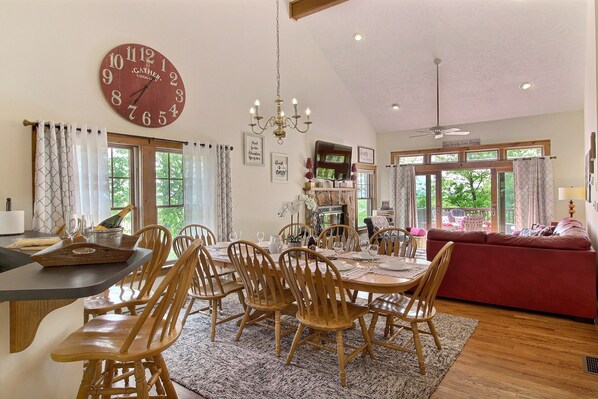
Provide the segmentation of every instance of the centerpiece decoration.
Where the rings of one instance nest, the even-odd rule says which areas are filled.
[[[291,224],[291,233],[287,237],[287,241],[290,247],[293,246],[301,246],[302,240],[307,238],[307,232],[298,225],[295,224],[299,222],[299,214],[302,206],[305,205],[306,210],[308,213],[309,220],[312,220],[313,214],[317,212],[317,204],[314,198],[304,194],[297,196],[297,199],[290,201],[283,201],[278,212],[279,217],[284,217],[288,214],[290,214]]]

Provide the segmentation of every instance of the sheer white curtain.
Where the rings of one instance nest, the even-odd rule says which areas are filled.
[[[515,227],[519,229],[531,226],[536,223],[547,225],[553,220],[554,208],[553,175],[552,161],[548,158],[533,158],[529,159],[519,159],[513,161],[514,187]]]
[[[110,199],[109,195],[110,191],[108,173],[108,152],[107,133],[106,128],[90,127],[89,132],[86,125],[81,126],[79,131],[75,130],[76,125],[73,125],[73,131],[76,131],[74,138],[78,170],[79,182],[79,203],[77,208],[78,212],[88,215],[92,215],[96,218],[95,223],[96,223],[110,216]]]
[[[73,137],[73,126],[61,124],[57,125],[53,122],[47,122],[40,120],[37,126],[34,180],[34,197],[32,229],[41,232],[50,233],[64,224],[65,215],[76,210],[79,199],[78,174]]]
[[[183,147],[184,199],[184,213],[185,225],[193,223],[206,225],[214,231],[217,231],[217,194],[216,187],[217,167],[216,150],[207,144],[203,145],[191,142]]]
[[[394,165],[390,167],[390,204],[395,211],[395,227],[405,228],[417,226],[416,198],[415,179],[415,169],[413,165]]]

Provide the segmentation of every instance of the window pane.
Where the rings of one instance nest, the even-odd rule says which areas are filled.
[[[168,156],[169,154],[165,152],[156,152],[156,177],[159,178],[168,178]]]
[[[535,148],[526,148],[512,149],[508,149],[506,152],[507,159],[511,159],[525,157],[538,157],[544,155],[541,147],[537,147]]]
[[[169,205],[169,194],[168,179],[156,179],[156,203],[158,206],[163,205]]]
[[[415,156],[401,156],[399,159],[399,163],[400,165],[411,164],[423,164],[424,160],[424,156],[422,155],[419,155]]]
[[[126,149],[114,148],[112,150],[111,165],[114,177],[130,177],[130,150]]]
[[[494,160],[498,159],[498,151],[494,150],[490,150],[492,151],[483,151],[467,152],[466,155],[466,159],[467,161],[488,160]]]
[[[171,180],[170,189],[170,205],[183,205],[183,181],[181,180]]]
[[[371,208],[370,206],[371,200],[367,199],[358,199],[357,201],[358,215],[357,214],[358,222],[358,227],[365,227],[364,219],[370,215],[371,213]]]
[[[451,153],[449,154],[435,154],[431,155],[431,163],[442,163],[457,162],[459,161],[459,157],[458,153]]]
[[[123,227],[123,233],[126,234],[131,235],[135,232],[133,231],[132,216],[133,212],[129,212],[123,219],[121,223],[121,227]]]
[[[158,224],[163,225],[169,229],[174,236],[184,227],[184,209],[181,207],[176,207],[160,208],[157,209],[158,213]]]
[[[113,187],[112,196],[113,200],[112,205],[113,208],[123,208],[131,203],[130,190],[130,180],[123,178],[113,178]]]
[[[171,178],[175,178],[182,179],[183,177],[183,159],[182,154],[170,153],[170,176]]]

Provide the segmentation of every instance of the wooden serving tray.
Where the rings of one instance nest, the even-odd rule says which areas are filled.
[[[120,238],[111,243],[107,241],[100,243],[86,241],[81,237],[73,239],[75,240],[66,239],[39,252],[32,255],[31,259],[45,267],[52,266],[82,265],[126,262],[134,253],[140,237],[124,235]],[[94,249],[93,253],[79,253],[86,248]]]

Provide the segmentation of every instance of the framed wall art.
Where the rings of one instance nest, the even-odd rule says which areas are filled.
[[[271,181],[274,183],[288,183],[288,164],[289,158],[287,154],[277,153],[271,152]]]
[[[252,166],[264,166],[264,137],[252,133],[244,132],[244,164]]]
[[[374,149],[365,147],[358,146],[358,161],[359,163],[370,164],[374,164]]]

